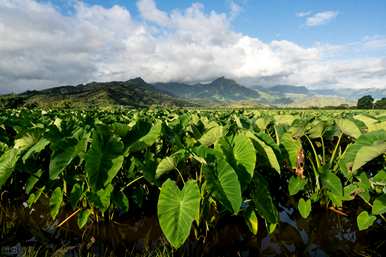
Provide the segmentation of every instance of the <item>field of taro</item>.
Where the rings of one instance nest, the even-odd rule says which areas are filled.
[[[381,256],[386,246],[386,111],[246,110],[180,110],[155,108],[139,110],[120,109],[114,110],[0,110],[0,245],[44,245],[48,248],[57,245],[76,248],[78,253],[92,252],[97,256],[105,256],[104,249],[109,249],[119,257],[123,249],[129,249],[132,254],[163,246],[170,254],[189,256],[257,256],[295,256],[327,256],[339,253],[343,256]]]

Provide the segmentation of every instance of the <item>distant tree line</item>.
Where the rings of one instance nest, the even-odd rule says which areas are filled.
[[[21,97],[19,97],[13,94],[9,94],[11,95],[5,95],[0,97],[0,108],[16,108],[24,105],[25,103],[25,99]]]
[[[371,95],[367,95],[362,97],[359,99],[358,98],[357,107],[359,109],[386,109],[386,98],[384,98],[380,99],[375,102],[374,103],[374,99]]]

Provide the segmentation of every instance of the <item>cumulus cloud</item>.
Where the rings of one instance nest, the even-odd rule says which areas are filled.
[[[140,13],[144,19],[151,21],[163,26],[167,25],[169,22],[168,14],[158,9],[155,2],[152,0],[139,0],[137,3],[138,8],[140,12]]]
[[[337,11],[325,11],[323,12],[319,12],[307,17],[306,21],[306,25],[310,27],[314,27],[326,24],[337,17],[338,13]],[[302,16],[306,16],[308,15],[304,15]]]
[[[190,82],[207,81],[223,75],[241,82],[246,81],[250,84],[275,84],[279,83],[303,85],[314,87],[331,86],[352,87],[384,87],[386,83],[386,60],[381,58],[362,57],[353,60],[334,58],[335,54],[332,50],[343,46],[327,47],[321,44],[307,48],[286,40],[263,42],[257,38],[236,32],[232,28],[231,13],[221,13],[206,10],[202,4],[194,3],[187,9],[168,12],[160,10],[153,0],[141,0],[137,2],[141,18],[134,18],[126,8],[116,5],[109,8],[77,2],[73,3],[71,15],[64,15],[51,4],[29,0],[1,0],[0,6],[0,91],[20,91],[66,84],[74,84],[95,81],[125,80],[139,76],[150,82],[163,81],[177,81]],[[379,37],[361,43],[372,42],[368,46],[379,47],[383,41]]]

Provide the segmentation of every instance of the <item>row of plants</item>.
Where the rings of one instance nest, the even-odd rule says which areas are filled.
[[[80,229],[85,229],[93,222],[109,222],[122,215],[142,215],[149,212],[156,213],[162,231],[165,237],[174,248],[180,248],[189,236],[205,241],[205,237],[215,226],[220,217],[228,215],[238,215],[244,219],[252,234],[257,234],[259,219],[264,220],[267,231],[273,232],[279,222],[279,203],[284,199],[294,199],[294,206],[303,218],[307,218],[315,206],[322,206],[340,215],[356,215],[358,230],[368,229],[378,220],[385,223],[386,200],[386,113],[381,111],[358,111],[344,112],[231,110],[217,111],[153,109],[141,110],[59,110],[21,109],[17,110],[2,110],[0,114],[0,188],[15,205],[33,208],[43,197],[48,199],[51,218],[59,223],[59,227],[66,223],[75,221]],[[354,210],[347,210],[348,201],[360,201]]]

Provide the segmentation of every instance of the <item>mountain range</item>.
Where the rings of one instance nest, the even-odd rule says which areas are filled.
[[[91,106],[122,105],[132,107],[142,107],[154,105],[161,106],[264,106],[311,107],[349,105],[355,105],[358,98],[365,95],[371,95],[377,99],[386,97],[386,89],[366,89],[356,90],[352,89],[336,90],[332,89],[322,90],[313,90],[303,86],[281,85],[266,87],[258,85],[248,87],[241,85],[235,81],[224,77],[220,77],[208,83],[191,84],[176,82],[149,84],[141,78],[137,78],[126,81],[94,82],[72,86],[62,86],[41,90],[28,91],[15,95],[7,95],[0,97],[0,106],[18,105],[47,107],[64,106],[78,107]]]
[[[166,92],[175,96],[188,99],[204,99],[216,101],[242,101],[249,100],[253,101],[258,99],[259,95],[257,91],[240,85],[233,80],[228,79],[221,77],[207,84],[198,84],[192,85],[181,83],[155,83],[154,86],[161,91]]]
[[[35,105],[47,107],[54,106],[70,106],[74,107],[93,106],[120,105],[131,107],[143,107],[153,105],[178,106],[190,106],[193,104],[188,101],[174,97],[172,95],[157,89],[152,85],[147,83],[142,78],[137,78],[126,81],[100,82],[94,82],[86,84],[82,84],[75,86],[66,86],[56,87],[38,91],[28,91],[16,96],[22,99],[25,105]]]

